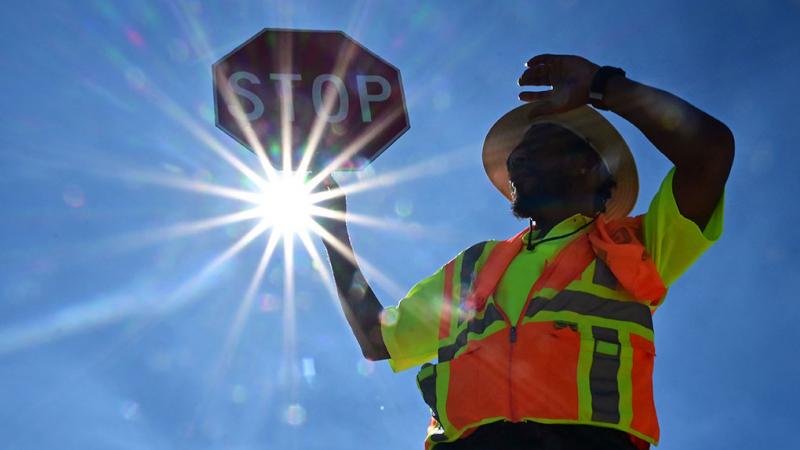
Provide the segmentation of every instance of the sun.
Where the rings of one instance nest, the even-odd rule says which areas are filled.
[[[313,225],[313,211],[314,201],[312,194],[313,185],[306,182],[306,173],[291,171],[284,171],[276,174],[274,178],[264,183],[258,192],[259,202],[257,208],[264,224],[269,226],[283,238],[289,238],[294,235],[308,232]]]

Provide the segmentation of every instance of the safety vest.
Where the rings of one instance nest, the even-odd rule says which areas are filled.
[[[524,231],[506,241],[475,244],[446,265],[437,364],[424,363],[417,376],[418,386],[432,413],[424,448],[431,449],[437,442],[449,442],[468,435],[481,425],[497,421],[579,424],[616,428],[655,445],[659,440],[659,431],[653,399],[652,374],[655,353],[653,337],[652,313],[666,295],[666,289],[641,242],[641,216],[610,221],[601,215],[589,229],[566,246],[547,264],[529,292],[520,317],[511,319],[495,302],[493,293],[507,267],[523,246]],[[475,270],[476,262],[484,256],[485,262],[479,271]]]

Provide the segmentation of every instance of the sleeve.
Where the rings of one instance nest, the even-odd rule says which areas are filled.
[[[667,174],[651,203],[643,219],[644,227],[644,241],[645,247],[651,256],[664,283],[668,287],[672,284],[714,243],[718,240],[722,234],[725,192],[721,196],[705,228],[701,230],[698,225],[680,213],[673,192],[673,179],[675,166]]]
[[[382,316],[381,331],[384,342],[390,356],[389,363],[395,373],[422,364],[435,358],[438,351],[438,337],[439,323],[444,294],[445,276],[444,266],[431,276],[417,283],[399,303],[395,306],[385,308]]]

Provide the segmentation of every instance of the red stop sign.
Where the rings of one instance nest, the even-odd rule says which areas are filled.
[[[310,168],[319,168],[345,153],[350,154],[340,169],[359,169],[377,157],[409,127],[399,71],[341,31],[321,31],[264,29],[214,64],[213,71],[216,125],[254,153],[261,147],[274,166],[280,169],[283,163],[282,149],[288,141],[295,170],[306,149],[315,148]]]

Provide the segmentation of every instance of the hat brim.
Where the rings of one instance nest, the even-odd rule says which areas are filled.
[[[613,125],[598,112],[586,105],[561,113],[531,117],[533,104],[525,104],[508,112],[495,123],[488,133],[484,143],[482,154],[485,171],[493,184],[507,199],[511,200],[509,177],[506,162],[511,152],[521,141],[525,133],[531,125],[541,123],[552,123],[566,128],[585,140],[598,154],[618,183],[606,205],[605,216],[609,218],[626,218],[635,205],[638,194],[638,174],[633,156],[627,144]]]

